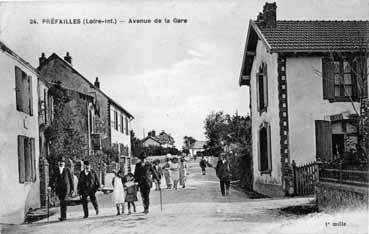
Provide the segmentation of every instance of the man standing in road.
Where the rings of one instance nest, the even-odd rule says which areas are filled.
[[[216,169],[216,174],[220,181],[220,185],[222,196],[229,195],[230,179],[231,178],[230,167],[228,160],[226,159],[226,155],[225,153],[221,153],[220,158],[217,164]]]
[[[95,209],[96,213],[97,216],[99,212],[98,207],[98,206],[95,194],[100,186],[100,185],[97,174],[91,169],[91,166],[88,161],[84,161],[84,170],[80,172],[80,177],[78,183],[78,193],[81,197],[84,214],[84,218],[86,218],[89,216],[88,205],[87,197],[89,196],[92,203]]]
[[[144,209],[143,213],[148,214],[149,212],[149,205],[150,203],[149,198],[150,192],[152,185],[153,179],[159,181],[160,181],[158,177],[157,177],[155,172],[154,174],[153,168],[150,162],[146,161],[146,157],[143,153],[140,157],[140,162],[137,163],[135,168],[134,177],[139,186],[143,204]]]
[[[201,168],[202,172],[202,175],[205,175],[206,174],[206,170],[207,162],[204,157],[203,155],[202,157],[199,164]]]
[[[59,220],[62,221],[66,220],[67,216],[66,217],[67,207],[66,196],[69,195],[71,196],[74,187],[72,174],[71,173],[69,169],[65,167],[65,159],[66,158],[62,157],[58,160],[58,166],[57,170],[55,170],[52,177],[50,181],[50,187],[55,191],[57,196],[58,196],[60,203],[60,216]]]

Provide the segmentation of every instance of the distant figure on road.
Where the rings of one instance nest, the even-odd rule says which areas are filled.
[[[155,174],[156,174],[156,178],[159,178],[154,180],[155,185],[155,189],[156,191],[160,190],[160,186],[162,175],[163,177],[163,172],[161,167],[160,164],[160,160],[158,159],[154,161],[154,165],[153,169]]]
[[[176,189],[178,188],[179,178],[179,171],[180,167],[178,158],[176,157],[174,157],[169,164],[169,172],[171,177],[173,181],[173,188]]]
[[[78,183],[78,193],[81,197],[83,210],[84,212],[84,218],[88,218],[89,214],[87,197],[89,197],[95,209],[97,215],[99,214],[98,205],[95,194],[99,188],[100,187],[100,183],[97,175],[94,170],[91,169],[91,165],[88,161],[84,161],[84,170],[80,172],[80,177]]]
[[[114,204],[116,205],[117,213],[117,215],[124,214],[125,193],[123,186],[122,175],[122,171],[114,171],[115,175],[112,181],[113,188],[114,188],[113,192],[113,196],[112,196]],[[122,207],[122,212],[120,212],[120,211]]]
[[[133,212],[136,212],[135,202],[138,200],[137,197],[137,182],[136,184],[134,180],[134,176],[132,173],[128,173],[126,177],[126,181],[124,184],[125,189],[126,193],[125,200],[127,202],[128,210],[128,215],[132,214],[131,213],[131,205],[133,208]]]
[[[140,160],[141,161],[136,164],[134,175],[136,183],[137,182],[140,189],[144,210],[143,213],[148,214],[149,212],[149,203],[150,205],[149,196],[152,185],[152,181],[158,179],[153,171],[153,167],[152,167],[151,163],[145,160],[146,157],[144,153],[140,156]]]
[[[220,187],[222,195],[222,196],[229,195],[230,179],[231,179],[230,166],[225,153],[222,153],[216,167],[216,174],[220,181]]]
[[[179,173],[180,185],[183,187],[181,188],[185,188],[185,186],[187,175],[187,165],[186,161],[184,157],[183,156],[180,160],[180,169]]]
[[[202,175],[205,175],[206,174],[206,170],[207,162],[204,157],[203,155],[202,157],[199,164],[202,170]]]
[[[62,157],[58,160],[58,167],[53,174],[53,175],[50,181],[50,186],[56,193],[60,201],[60,216],[59,220],[62,221],[66,220],[67,216],[66,215],[67,209],[66,196],[70,195],[71,196],[73,192],[74,185],[73,182],[73,177],[69,169],[65,167],[65,159],[66,158]]]
[[[172,187],[172,180],[170,176],[169,169],[170,154],[168,155],[167,155],[165,164],[164,165],[162,168],[163,170],[163,172],[165,179],[167,187],[167,189],[171,189]]]

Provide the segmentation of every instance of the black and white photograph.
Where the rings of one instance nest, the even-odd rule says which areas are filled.
[[[365,0],[183,0],[119,0],[0,1],[0,234],[173,234],[369,234],[369,100],[368,96],[369,40],[369,2]]]

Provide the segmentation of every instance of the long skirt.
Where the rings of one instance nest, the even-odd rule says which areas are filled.
[[[185,185],[186,181],[186,176],[187,178],[186,171],[185,169],[180,169],[179,180],[180,185],[183,186]]]
[[[115,177],[114,180],[114,187],[112,199],[113,199],[113,203],[116,204],[124,203],[125,201],[125,192],[123,186],[123,185],[120,178]]]
[[[167,187],[167,188],[171,188],[172,185],[172,183],[173,185],[172,180],[169,172],[166,168],[163,172],[165,179]]]

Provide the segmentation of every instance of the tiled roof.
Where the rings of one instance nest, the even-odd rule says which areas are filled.
[[[269,44],[271,51],[281,52],[284,51],[298,52],[303,51],[323,52],[328,51],[350,51],[357,50],[368,45],[369,31],[369,21],[277,21],[276,28],[261,26],[260,23],[256,21],[251,22],[258,26],[255,30],[259,29],[267,44]]]

